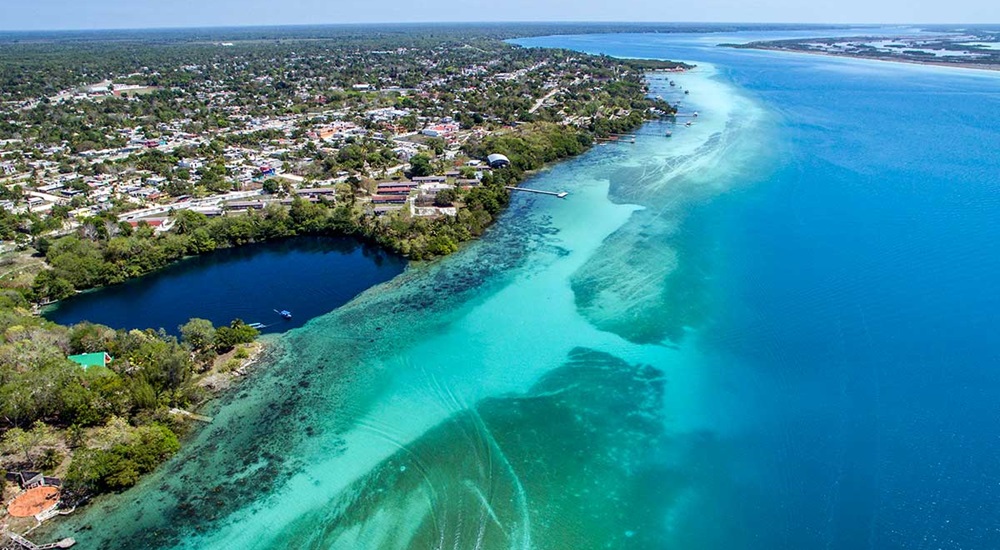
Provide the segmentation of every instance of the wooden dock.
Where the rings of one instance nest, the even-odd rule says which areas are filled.
[[[635,134],[609,134],[609,137],[599,137],[594,139],[599,143],[630,143],[634,144],[636,142],[636,138]]]
[[[207,423],[211,423],[214,419],[211,417],[194,413],[181,409],[176,408],[172,408],[167,411],[171,414],[179,415],[196,420]]]
[[[568,192],[557,192],[540,190],[521,187],[506,186],[506,189],[513,191],[520,191],[539,194],[546,195],[554,196],[560,198],[565,198],[568,194]]]
[[[27,550],[45,550],[69,548],[73,546],[76,542],[74,539],[70,538],[63,539],[57,542],[43,545],[38,545],[23,537],[14,533],[7,532],[7,536],[14,542]]]

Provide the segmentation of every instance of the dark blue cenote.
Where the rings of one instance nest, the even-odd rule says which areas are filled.
[[[405,260],[350,238],[314,237],[298,237],[219,251],[181,261],[159,272],[121,284],[84,293],[61,302],[43,314],[49,319],[62,324],[90,321],[116,328],[162,328],[175,335],[179,325],[194,317],[207,319],[220,326],[238,318],[248,323],[264,323],[263,332],[280,332],[302,326],[310,319],[333,310],[368,288],[392,278],[404,270]],[[284,319],[277,313],[283,310],[291,311],[292,319]]]

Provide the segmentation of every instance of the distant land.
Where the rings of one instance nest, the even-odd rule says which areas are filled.
[[[864,25],[773,23],[745,24],[723,23],[543,22],[501,23],[393,23],[373,24],[369,23],[271,26],[193,27],[129,29],[0,30],[0,42],[51,41],[69,41],[144,40],[158,39],[166,41],[280,39],[310,38],[325,39],[340,35],[388,36],[406,34],[420,34],[476,30],[477,36],[507,39],[531,36],[616,33],[701,33],[751,31],[824,30],[850,28],[877,28],[881,25]]]
[[[744,44],[725,44],[731,47],[777,51],[786,51],[824,55],[943,66],[995,70],[1000,70],[1000,29],[972,28],[965,26],[955,28],[925,27],[923,33],[906,36],[865,36],[829,38],[804,38],[787,40],[757,41]]]

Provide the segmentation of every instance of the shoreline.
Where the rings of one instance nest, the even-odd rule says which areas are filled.
[[[275,348],[274,343],[260,335],[256,341],[241,349],[252,348],[248,350],[249,356],[240,360],[240,365],[229,370],[223,370],[227,361],[235,358],[236,350],[218,357],[212,367],[193,383],[207,390],[209,394],[205,400],[197,404],[192,408],[199,410],[211,404],[221,393],[233,388],[237,381],[244,378],[253,372],[266,354]]]
[[[237,249],[250,245],[260,244],[298,237],[324,237],[353,239],[362,245],[375,247],[384,252],[405,258],[407,262],[432,262],[449,255],[456,251],[435,255],[429,258],[413,257],[403,250],[400,242],[381,239],[382,234],[367,223],[358,223],[352,231],[338,230],[333,231],[321,230],[288,235],[277,235],[261,239],[253,239],[241,244],[230,244],[194,254],[186,254],[157,268],[117,281],[92,287],[76,289],[72,295],[55,301],[34,304],[35,314],[44,317],[44,313],[57,309],[60,303],[73,297],[111,287],[129,283],[157,273],[190,259],[201,257],[216,251]],[[539,167],[514,174],[512,183],[514,187],[519,187],[539,172],[546,170],[560,163],[583,155],[602,142],[596,133],[588,130],[578,130],[584,134],[590,136],[591,140],[579,153],[545,162]],[[656,74],[684,74],[697,66],[685,64],[681,67],[669,69],[648,69],[643,74],[643,81],[647,89],[647,95],[643,97],[648,100],[649,76]],[[625,128],[624,132],[634,132],[653,120],[647,112],[639,123]],[[459,249],[479,239],[482,235],[473,235],[469,238],[457,243]],[[498,216],[504,212],[508,205],[504,204],[498,213],[484,228],[487,229],[495,224]],[[507,191],[506,195],[508,202],[512,191]],[[647,60],[662,61],[653,57]],[[644,60],[639,58],[621,58],[626,59]],[[43,261],[44,266],[48,268],[48,263]]]
[[[251,344],[246,344],[218,357],[210,369],[195,380],[194,384],[207,392],[205,399],[185,409],[171,408],[167,413],[182,420],[187,429],[177,435],[183,447],[195,438],[203,429],[212,423],[213,418],[204,414],[214,404],[228,392],[239,388],[239,384],[260,369],[267,361],[267,355],[281,348],[276,342],[278,336],[262,336]],[[121,493],[109,492],[87,497],[82,501],[72,504],[68,510],[61,510],[62,501],[54,509],[61,512],[47,519],[36,521],[35,525],[23,532],[14,532],[9,521],[0,523],[0,540],[12,533],[26,538],[36,532],[46,535],[62,523],[59,518],[69,517],[75,512],[85,513],[86,510],[106,499]],[[240,350],[248,350],[248,356],[239,360],[239,366],[225,371],[225,365],[236,357]],[[142,478],[159,470],[160,465]]]
[[[912,59],[905,59],[833,53],[829,52],[804,50],[771,46],[747,44],[748,45],[723,45],[723,46],[735,49],[790,53],[822,56],[826,57],[885,62],[917,66],[922,66],[977,70],[991,72],[1000,72],[1000,66],[988,66],[976,64],[921,61]]]

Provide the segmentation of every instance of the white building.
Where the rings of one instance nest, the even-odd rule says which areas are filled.
[[[492,154],[487,157],[487,162],[491,168],[501,168],[510,165],[510,160],[505,155],[499,154]]]

